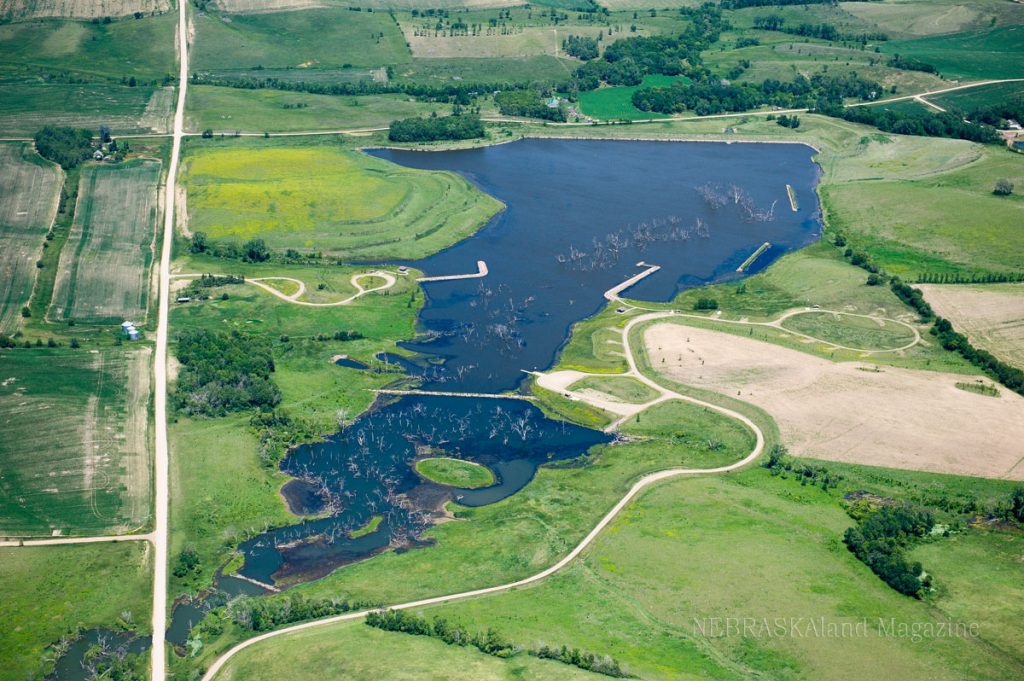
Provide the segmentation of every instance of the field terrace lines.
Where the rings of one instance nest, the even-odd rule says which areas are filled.
[[[660,312],[633,317],[622,330],[623,345],[629,366],[628,374],[661,394],[659,401],[677,399],[703,407],[739,421],[755,434],[755,446],[746,457],[729,465],[705,469],[672,468],[646,475],[636,482],[624,496],[607,512],[582,541],[560,560],[544,570],[526,578],[506,584],[388,606],[388,609],[399,610],[418,608],[504,592],[541,581],[558,572],[573,562],[601,533],[640,492],[661,481],[682,476],[721,474],[737,470],[754,462],[763,452],[765,441],[764,433],[751,419],[736,411],[668,390],[639,371],[629,343],[629,334],[638,324],[673,316],[672,312]],[[259,642],[293,632],[334,623],[361,619],[372,611],[364,610],[309,622],[266,633],[241,642],[216,659],[203,676],[203,681],[212,681],[235,654]]]

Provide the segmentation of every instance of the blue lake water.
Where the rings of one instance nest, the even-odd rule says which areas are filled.
[[[760,271],[779,256],[819,239],[821,226],[812,149],[802,145],[600,141],[528,140],[486,148],[428,153],[377,149],[371,154],[407,167],[457,172],[508,206],[475,235],[428,259],[407,263],[431,276],[474,272],[478,260],[486,261],[490,273],[484,278],[424,284],[427,300],[418,320],[419,338],[403,345],[419,355],[412,361],[398,360],[403,369],[421,378],[423,388],[459,392],[498,393],[518,388],[526,378],[524,371],[550,368],[572,325],[603,309],[605,291],[640,271],[638,261],[663,268],[623,294],[630,299],[668,301],[684,288],[741,277],[736,268],[766,240],[773,245],[747,273]],[[324,516],[266,533],[240,545],[246,559],[240,575],[268,584],[290,584],[311,579],[388,548],[406,549],[422,545],[421,532],[435,521],[444,502],[453,498],[466,505],[492,504],[522,489],[543,463],[580,456],[610,438],[602,433],[547,418],[524,400],[409,396],[378,406],[326,441],[296,447],[282,463],[282,470],[298,478],[283,491],[294,509]],[[445,488],[418,478],[412,465],[417,457],[444,452],[483,464],[496,473],[496,485],[474,491]],[[383,519],[376,531],[354,539],[349,535],[379,514]],[[785,185],[794,188],[800,210],[791,210]]]

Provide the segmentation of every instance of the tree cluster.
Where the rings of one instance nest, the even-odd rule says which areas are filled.
[[[851,552],[892,588],[906,595],[920,597],[922,590],[928,586],[928,577],[922,578],[923,570],[921,564],[907,562],[903,552],[913,541],[929,534],[935,524],[932,513],[899,506],[883,506],[867,516],[854,527],[848,528],[844,535],[844,542]]]
[[[176,355],[182,367],[177,379],[174,392],[175,406],[184,413],[192,415],[221,416],[231,412],[253,409],[271,409],[281,401],[281,394],[269,375],[275,370],[269,341],[235,331],[228,333],[205,330],[188,330],[178,335]]]
[[[423,142],[447,140],[461,140],[485,137],[485,130],[479,115],[470,113],[465,113],[460,115],[421,117],[416,117],[392,121],[389,128],[389,140],[397,142]]]
[[[701,297],[694,303],[693,309],[698,311],[717,310],[719,305],[715,298]]]
[[[585,36],[578,36],[570,34],[563,42],[562,46],[564,51],[568,54],[584,61],[588,61],[597,57],[599,53],[598,41],[594,38]]]
[[[259,441],[258,452],[262,465],[269,467],[275,467],[291,447],[303,442],[308,442],[318,438],[322,432],[312,420],[294,416],[282,408],[254,413],[250,419],[250,424]]]
[[[918,71],[928,73],[937,74],[937,70],[934,66],[923,61],[915,58],[906,57],[896,54],[886,62],[887,66],[899,69],[911,71]]]
[[[505,115],[520,116],[563,122],[567,120],[566,109],[560,104],[554,107],[549,107],[537,90],[514,90],[499,92],[494,98],[500,112]]]
[[[86,129],[66,127],[46,126],[34,134],[35,148],[41,156],[58,164],[67,170],[90,158],[95,151],[92,144],[92,132]]]
[[[453,624],[440,617],[435,617],[432,621],[414,614],[396,610],[383,610],[369,613],[365,620],[365,624],[382,630],[436,638],[450,645],[471,646],[486,654],[502,658],[508,658],[520,652],[522,648],[507,641],[491,627],[485,632],[472,632],[457,624]],[[629,674],[623,671],[620,664],[612,658],[565,647],[556,648],[545,645],[535,650],[527,651],[529,655],[552,660],[615,678],[630,678]]]
[[[243,276],[203,274],[199,279],[192,280],[186,288],[181,291],[178,295],[188,297],[197,300],[207,300],[210,298],[209,289],[222,286],[243,284],[245,280]]]
[[[835,25],[825,22],[817,24],[805,22],[795,26],[787,26],[783,17],[778,15],[771,15],[754,18],[754,27],[761,30],[767,30],[805,37],[835,42],[844,41],[865,43],[871,41],[888,41],[888,35],[881,32],[867,32],[852,34],[842,33]]]

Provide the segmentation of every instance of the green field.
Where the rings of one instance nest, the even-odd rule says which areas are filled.
[[[166,14],[138,19],[123,19],[108,24],[52,19],[0,25],[0,71],[16,69],[20,72],[72,72],[79,76],[116,80],[131,77],[148,82],[159,81],[169,74],[176,74],[176,60],[173,36],[177,20],[177,13]]]
[[[151,549],[144,541],[113,544],[7,548],[0,548],[0,615],[6,624],[0,631],[0,646],[4,659],[3,679],[36,679],[52,671],[54,653],[49,647],[63,637],[73,637],[79,630],[99,627],[118,630],[129,629],[143,635],[150,632],[152,576]]]
[[[980,108],[1024,97],[1024,82],[1008,82],[951,92],[930,97],[927,100],[945,108],[955,108],[967,112]]]
[[[435,112],[442,116],[452,110],[448,104],[419,102],[403,95],[333,96],[271,90],[246,90],[207,86],[191,86],[188,91],[187,127],[194,132],[209,129],[219,132],[271,132],[386,128],[393,120],[417,116],[427,116]]]
[[[572,384],[569,389],[576,391],[585,390],[592,390],[609,395],[622,401],[634,404],[643,404],[658,397],[659,393],[645,384],[636,379],[629,377],[593,376],[584,378]]]
[[[551,661],[545,661],[523,655],[507,660],[489,656],[469,647],[449,646],[438,640],[382,631],[354,622],[343,626],[310,630],[290,639],[294,647],[257,646],[232,659],[217,679],[291,678],[296,679],[344,678],[348,681],[375,681],[379,679],[451,681],[470,679],[477,681],[514,681],[520,679],[535,679],[539,681],[598,681],[609,678]],[[309,655],[314,650],[317,657],[316,667],[308,666]]]
[[[983,625],[980,641],[954,637],[928,639],[926,643],[884,634],[878,622],[926,623],[945,620],[930,605],[896,594],[853,557],[841,543],[841,534],[852,522],[839,503],[844,489],[897,490],[909,497],[919,488],[932,493],[984,489],[986,499],[1008,494],[1009,485],[943,476],[913,474],[895,481],[891,470],[828,465],[847,478],[840,490],[828,492],[755,469],[727,476],[676,480],[662,484],[640,496],[573,566],[537,585],[500,594],[422,610],[427,617],[440,616],[473,629],[495,628],[503,637],[524,646],[565,645],[617,658],[632,673],[644,679],[749,678],[762,675],[772,678],[849,679],[866,666],[889,670],[905,679],[999,679],[1019,675],[1022,663],[1011,654],[993,651]],[[760,620],[824,618],[824,623],[866,623],[863,635],[795,634],[725,630],[725,617]],[[330,641],[348,648],[354,625],[332,625],[321,632],[275,638],[254,648],[240,659],[270,661],[297,648],[297,641]],[[1004,559],[1000,582],[991,582],[1001,596],[983,601],[992,605],[986,623],[1011,622],[1021,609],[1013,596],[1023,568]],[[947,540],[937,539],[929,547],[941,552]],[[245,667],[257,678],[264,678],[251,662]],[[709,618],[721,618],[715,631]]]
[[[472,462],[448,458],[428,458],[416,461],[415,468],[418,474],[431,481],[442,485],[461,488],[477,488],[491,486],[495,481],[495,476],[488,468]]]
[[[782,327],[819,339],[856,349],[871,350],[888,350],[901,348],[912,343],[914,339],[914,333],[907,327],[893,322],[828,312],[810,313],[792,316],[782,322]]]
[[[320,68],[339,68],[348,65],[359,67],[377,67],[408,62],[409,52],[396,21],[386,13],[353,12],[340,7],[299,11],[258,13],[245,15],[201,14],[195,17],[196,34],[191,65],[194,69],[215,72],[224,69],[254,68],[308,67],[311,71]]]
[[[0,135],[30,137],[44,125],[58,125],[96,129],[98,134],[99,124],[107,125],[114,133],[147,132],[163,132],[167,130],[174,101],[174,88],[133,87],[102,84],[76,84],[29,82],[0,82]]]
[[[133,531],[144,527],[150,518],[149,402],[151,353],[147,350],[125,351],[120,349],[90,352],[85,345],[80,349],[51,348],[4,350],[0,356],[0,422],[5,436],[0,440],[0,535],[98,534]]]
[[[72,230],[62,253],[51,306],[48,316],[52,319],[110,323],[126,319],[145,323],[150,288],[149,271],[157,225],[157,186],[160,179],[161,162],[153,160],[136,160],[124,164],[92,166],[83,171]]]
[[[52,223],[56,213],[61,177],[58,167],[40,158],[29,145],[17,143],[0,144],[0,333],[11,334],[21,326],[21,308],[28,304],[37,272],[35,264],[41,254],[43,240]]]
[[[321,251],[352,259],[375,258],[417,258],[439,250],[476,231],[501,205],[454,174],[408,170],[323,140],[315,143],[214,142],[200,140],[188,145],[183,181],[188,193],[189,230],[205,232],[209,238],[243,241],[253,237],[262,237],[271,248]]]
[[[582,113],[600,120],[628,120],[665,117],[667,115],[642,111],[632,105],[632,96],[638,89],[650,87],[667,87],[680,79],[677,77],[653,75],[644,76],[642,84],[637,86],[604,87],[599,89],[580,93],[579,102]]]
[[[395,80],[399,82],[416,82],[434,85],[448,84],[455,80],[462,80],[472,82],[497,83],[515,81],[562,82],[579,65],[575,59],[559,58],[549,55],[539,55],[530,57],[484,58],[480,57],[442,58],[414,58],[410,63],[402,64],[395,68]]]
[[[1024,62],[1018,58],[1024,48],[1024,25],[1010,25],[987,30],[881,43],[882,50],[888,54],[897,54],[918,59],[935,66],[942,75],[947,78],[982,79],[992,79],[1024,77]]]

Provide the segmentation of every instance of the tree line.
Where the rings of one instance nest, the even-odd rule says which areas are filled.
[[[963,115],[948,111],[942,112],[903,110],[898,111],[876,106],[851,107],[845,108],[839,103],[828,103],[817,108],[819,113],[849,121],[873,126],[883,131],[906,135],[958,138],[983,143],[995,143],[1001,139],[997,131],[990,125],[976,123],[965,119]]]
[[[227,613],[231,620],[243,628],[256,632],[268,631],[292,623],[323,618],[379,605],[374,603],[341,599],[307,598],[300,594],[293,594],[287,597],[263,597],[241,596],[231,601],[227,606]]]
[[[501,113],[505,115],[530,117],[561,122],[565,122],[567,118],[565,107],[560,103],[556,106],[548,106],[538,91],[534,90],[513,90],[501,92],[495,95],[494,99]]]
[[[436,638],[450,645],[471,646],[486,654],[501,658],[509,658],[523,651],[522,647],[510,643],[491,627],[484,632],[472,632],[457,624],[453,624],[441,617],[435,617],[432,621],[414,614],[397,610],[383,610],[369,613],[364,621],[366,625],[383,630]],[[553,660],[589,671],[616,678],[628,678],[632,676],[623,670],[620,663],[612,658],[578,650],[544,645],[537,649],[525,651],[532,656]]]

